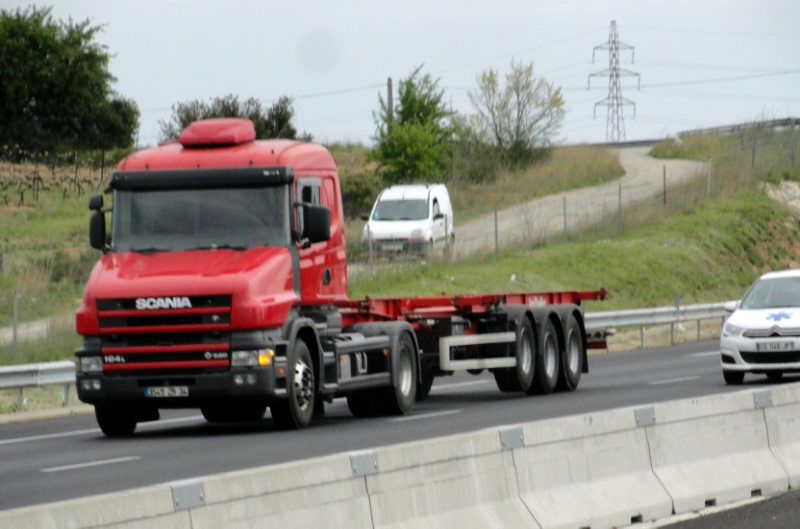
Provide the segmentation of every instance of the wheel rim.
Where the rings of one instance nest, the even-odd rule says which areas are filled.
[[[527,330],[523,328],[519,346],[521,354],[520,361],[521,359],[521,369],[523,373],[527,373],[530,371],[533,361],[533,357],[529,338]]]
[[[576,337],[575,333],[570,333],[568,344],[567,352],[568,356],[568,366],[570,373],[577,373],[579,367],[580,355],[580,349],[578,341]]]
[[[554,338],[552,334],[548,334],[545,341],[545,345],[543,353],[544,355],[545,372],[549,378],[553,378],[556,370],[556,346]]]
[[[412,372],[410,356],[407,350],[403,350],[403,354],[400,355],[398,368],[399,384],[400,391],[404,395],[408,395],[410,392],[412,384]]]
[[[306,363],[298,359],[295,365],[294,387],[295,391],[295,397],[297,404],[300,409],[305,409],[311,401],[313,396],[313,373]]]

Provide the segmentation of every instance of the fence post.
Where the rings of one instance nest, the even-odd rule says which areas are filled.
[[[618,197],[618,233],[621,233],[622,229],[622,186],[620,182],[619,186]]]
[[[368,245],[369,256],[370,272],[372,276],[375,272],[374,267],[373,248],[371,230],[368,223],[367,225]]]
[[[564,242],[567,242],[567,216],[566,197],[563,197],[563,232]]]
[[[495,206],[494,211],[494,228],[495,248],[495,252],[498,253],[499,251],[498,230],[498,222],[497,209]]]
[[[665,210],[667,206],[667,195],[666,174],[666,167],[664,163],[663,168],[663,203]]]
[[[13,349],[12,347],[13,355],[13,362],[16,363],[17,357],[18,331],[18,303],[19,299],[17,290],[14,288],[13,299],[13,314],[12,318],[13,320],[12,335]]]
[[[711,156],[709,153],[708,157],[707,168],[707,195],[709,199],[711,196],[711,170],[712,172],[711,165]]]

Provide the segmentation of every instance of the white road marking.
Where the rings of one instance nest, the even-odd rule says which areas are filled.
[[[418,415],[415,415],[390,419],[391,422],[401,422],[438,417],[460,413],[463,411],[458,409],[456,410],[449,410],[436,412],[432,412]]]
[[[695,358],[711,356],[716,356],[720,355],[720,351],[709,351],[707,352],[703,352],[685,355],[684,356],[684,357]]]
[[[99,433],[100,428],[87,429],[33,436],[0,440],[0,446],[5,445],[36,441],[53,439]],[[160,425],[204,420],[202,416],[186,417],[160,420],[154,422],[142,423],[137,426],[137,429],[143,429]]]
[[[485,384],[489,382],[488,380],[481,380],[477,381],[465,382],[458,383],[446,384],[432,387],[431,392],[434,392],[440,390],[475,385]]]
[[[49,468],[41,469],[41,472],[49,473],[50,472],[57,472],[77,469],[125,462],[141,459],[141,456],[130,456],[120,458],[97,461],[83,463]]]
[[[671,379],[657,381],[649,382],[648,385],[659,385],[677,383],[695,380],[702,378],[699,374],[695,376],[691,376]]]

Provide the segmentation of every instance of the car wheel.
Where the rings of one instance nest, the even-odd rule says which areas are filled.
[[[723,375],[725,382],[729,385],[740,385],[744,382],[745,373],[738,371],[723,371]]]

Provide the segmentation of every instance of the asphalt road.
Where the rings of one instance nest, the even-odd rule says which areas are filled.
[[[0,426],[0,510],[109,492],[217,473],[464,432],[502,425],[738,390],[724,384],[716,351],[717,341],[636,352],[591,356],[589,374],[584,376],[576,392],[533,397],[499,393],[490,374],[475,376],[464,373],[438,379],[428,400],[418,404],[411,416],[395,418],[353,419],[341,398],[326,406],[326,415],[302,431],[277,431],[268,415],[261,422],[232,425],[210,425],[194,410],[162,412],[162,421],[140,425],[134,437],[127,439],[108,439],[101,434],[92,415]],[[744,388],[768,384],[765,377],[747,378]]]
[[[660,525],[658,526],[671,529],[797,529],[800,525],[800,491],[792,491],[777,496],[752,503],[733,509],[726,509],[720,512],[704,515],[691,519],[672,524]]]

